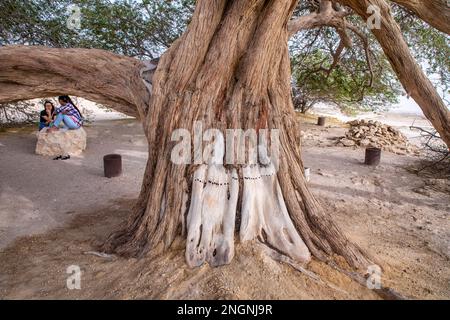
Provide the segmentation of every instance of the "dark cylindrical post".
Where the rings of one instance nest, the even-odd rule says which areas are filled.
[[[326,121],[326,117],[320,116],[322,117],[318,117],[318,120],[317,125],[320,126],[325,126]]]
[[[379,165],[381,157],[381,150],[380,148],[372,147],[368,147],[370,148],[366,148],[365,155],[365,164],[368,165],[376,166]]]
[[[121,155],[117,154],[108,154],[110,155],[105,155],[103,159],[104,161],[104,176],[110,178],[120,176],[122,173],[122,159]]]

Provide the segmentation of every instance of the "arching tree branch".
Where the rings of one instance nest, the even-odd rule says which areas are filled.
[[[353,42],[348,31],[353,32],[356,36],[360,38],[364,51],[365,51],[368,68],[371,78],[367,86],[371,88],[373,81],[373,71],[371,58],[370,56],[371,52],[368,39],[360,29],[356,26],[347,21],[346,18],[351,12],[344,9],[339,3],[335,3],[329,0],[320,0],[319,11],[306,16],[301,16],[291,20],[288,25],[288,29],[291,36],[300,31],[304,30],[326,26],[333,27],[339,35],[341,40],[335,52],[332,52],[333,61],[330,68],[324,68],[321,66],[317,71],[324,71],[329,75],[334,68],[340,64],[341,56],[345,48],[349,48],[353,46]]]
[[[385,0],[340,0],[341,4],[346,5],[353,9],[356,13],[366,20],[369,18],[368,8],[371,4],[380,7],[381,17],[381,28],[372,30],[397,75],[399,80],[407,92],[419,105],[427,118],[433,125],[447,145],[450,146],[450,112],[439,95],[436,89],[416,61],[411,52],[398,24],[390,13],[390,7]],[[445,23],[449,25],[448,19]]]
[[[108,106],[116,110],[132,116],[142,117],[145,113],[149,99],[149,95],[143,82],[139,75],[139,70],[145,66],[138,60],[101,50],[87,49],[59,49],[31,46],[6,46],[0,48],[0,103],[67,94],[79,96]]]
[[[450,9],[448,3],[448,1],[444,0],[390,0],[396,3],[405,8],[411,11],[418,17],[426,22],[435,28],[447,34],[450,34]]]
[[[323,26],[328,26],[337,27],[342,26],[344,22],[343,18],[349,14],[345,9],[339,8],[334,7],[332,2],[328,0],[321,0],[320,3],[319,10],[308,15],[304,16],[300,16],[293,19],[288,23],[288,29],[290,37],[300,31],[304,30],[311,29]]]

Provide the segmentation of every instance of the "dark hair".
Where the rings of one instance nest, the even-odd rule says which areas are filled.
[[[52,107],[51,112],[52,116],[55,110],[55,108],[53,102],[49,100],[45,100],[43,104],[44,106],[44,110],[45,108],[45,107],[47,104],[51,104]]]
[[[58,97],[58,100],[61,100],[65,102],[65,103],[69,103],[75,107],[75,108],[78,112],[81,118],[82,116],[82,115],[80,111],[77,106],[73,103],[72,99],[67,95],[63,95]]]

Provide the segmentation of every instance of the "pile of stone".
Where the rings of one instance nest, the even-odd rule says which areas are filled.
[[[413,153],[415,154],[419,152],[416,146],[410,144],[407,138],[400,132],[394,128],[376,121],[368,120],[355,120],[347,123],[351,128],[346,132],[346,136],[339,140],[338,145],[349,147],[355,146],[366,147],[377,147],[383,150],[397,154],[409,154]]]

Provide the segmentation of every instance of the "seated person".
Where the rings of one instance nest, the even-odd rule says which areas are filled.
[[[44,110],[41,111],[40,114],[39,131],[46,127],[49,127],[50,123],[54,120],[54,114],[55,110],[54,106],[52,102],[48,100],[44,102]]]
[[[68,129],[73,130],[78,129],[82,126],[83,120],[81,113],[78,108],[74,104],[69,96],[65,95],[66,96],[60,96],[58,99],[61,106],[55,110],[56,119],[50,124],[50,128],[46,132],[53,132],[58,130],[61,123],[64,129]]]

